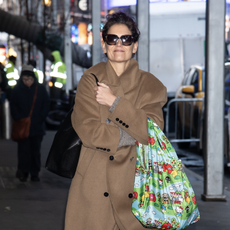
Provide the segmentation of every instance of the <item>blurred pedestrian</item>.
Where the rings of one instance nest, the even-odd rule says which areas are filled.
[[[9,60],[5,67],[6,76],[8,80],[8,85],[12,88],[17,84],[17,80],[19,79],[18,71],[15,66],[16,64],[16,57],[14,56],[9,56]]]
[[[7,81],[6,92],[6,96],[9,101],[11,100],[12,89],[14,88],[17,83],[17,82],[19,78],[18,71],[15,66],[16,64],[16,57],[12,55],[8,57],[10,58],[9,59],[8,62],[5,66],[4,70],[6,74]]]
[[[34,67],[33,72],[34,70],[35,75],[38,80],[39,83],[42,84],[44,80],[44,75],[42,71],[37,69],[37,64],[36,60],[32,59],[31,58],[28,62],[28,65],[32,65]]]
[[[56,50],[51,53],[51,60],[53,64],[51,66],[51,70],[50,74],[52,85],[50,88],[50,97],[53,99],[66,99],[66,95],[65,91],[66,87],[66,81],[67,77],[66,72],[66,66],[64,62],[62,60],[60,52]]]
[[[42,139],[45,134],[45,119],[48,113],[49,109],[49,97],[47,92],[45,88],[42,84],[39,84],[33,70],[33,66],[29,65],[23,65],[19,81],[12,91],[12,95],[10,105],[11,110],[11,114],[14,120],[18,120],[29,116],[30,110],[32,105],[36,87],[37,87],[37,95],[32,114],[31,119],[30,133],[28,138],[18,143],[18,165],[17,169],[16,176],[21,182],[25,182],[30,174],[31,178],[31,181],[39,181],[39,173],[41,166],[41,160],[40,151]]]
[[[118,12],[107,16],[107,21],[104,26],[102,32],[102,48],[108,59],[107,62],[102,62],[85,71],[78,85],[72,117],[72,124],[83,143],[79,161],[76,172],[71,184],[66,211],[65,230],[73,230],[80,229],[91,230],[146,230],[132,213],[132,206],[135,170],[136,162],[136,141],[146,145],[148,144],[148,132],[147,117],[152,118],[163,130],[163,116],[162,107],[166,103],[167,97],[166,88],[156,77],[149,73],[139,69],[138,62],[132,58],[136,53],[138,46],[138,41],[140,33],[134,20],[124,13]],[[97,87],[93,74],[98,78],[99,82]]]

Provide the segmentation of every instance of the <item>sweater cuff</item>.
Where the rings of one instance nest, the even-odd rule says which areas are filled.
[[[109,110],[109,112],[111,112],[112,113],[115,109],[121,98],[118,96],[117,97],[112,105]]]
[[[123,146],[135,145],[136,144],[136,140],[125,131],[121,128],[119,126],[120,134],[120,139],[118,147],[119,148]]]

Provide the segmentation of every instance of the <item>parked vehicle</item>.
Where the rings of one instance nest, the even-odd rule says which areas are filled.
[[[177,130],[177,139],[187,139],[191,138],[191,136],[199,138],[201,134],[200,135],[200,130],[202,125],[203,117],[203,101],[199,102],[184,102],[178,102]],[[205,82],[205,74],[204,67],[199,65],[192,65],[189,69],[185,75],[179,88],[176,94],[175,98],[204,98]],[[191,142],[182,142],[177,144],[181,148],[188,148]]]
[[[199,102],[184,102],[183,106],[182,102],[178,102],[178,106],[177,129],[177,139],[187,139],[193,137],[199,138],[200,142],[197,143],[198,152],[202,152],[204,139],[203,137],[204,113],[204,106],[203,101]],[[178,89],[176,94],[176,98],[205,98],[205,67],[198,65],[192,65],[189,69],[185,75],[180,87]],[[225,65],[225,113],[224,135],[225,139],[225,154],[229,163],[230,161],[229,145],[230,115],[230,62],[226,62]],[[188,148],[191,142],[182,142],[177,144],[181,148]],[[182,118],[184,114],[184,119]]]

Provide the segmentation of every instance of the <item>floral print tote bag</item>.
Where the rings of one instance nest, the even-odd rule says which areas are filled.
[[[178,158],[174,149],[169,141],[159,127],[152,120],[148,118],[148,145],[143,145],[137,142],[137,156],[135,177],[134,186],[132,206],[132,211],[135,216],[141,223],[144,227],[162,229],[178,230],[187,228],[191,224],[197,222],[200,218],[200,214],[198,208],[194,191],[186,175],[183,170],[181,162]]]

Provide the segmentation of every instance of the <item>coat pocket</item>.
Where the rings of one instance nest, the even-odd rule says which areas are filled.
[[[77,171],[83,178],[85,174],[95,154],[96,150],[95,150],[82,146],[82,148],[79,161],[77,168],[76,172]]]

